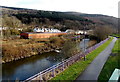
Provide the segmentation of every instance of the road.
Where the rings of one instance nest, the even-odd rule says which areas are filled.
[[[82,80],[97,80],[100,73],[104,65],[108,58],[111,53],[112,48],[113,48],[115,43],[117,39],[118,38],[114,38],[112,41],[105,50],[100,53],[92,62],[87,68],[75,81]]]

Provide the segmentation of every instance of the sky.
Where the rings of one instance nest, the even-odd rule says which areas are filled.
[[[68,11],[72,11],[84,13],[93,14],[100,14],[107,15],[111,16],[118,17],[118,4],[119,0],[0,0],[0,5],[3,6],[13,7],[26,8],[32,9],[43,10],[56,11],[60,11],[64,12]]]

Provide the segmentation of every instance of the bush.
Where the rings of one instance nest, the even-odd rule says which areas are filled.
[[[63,38],[57,37],[58,36],[54,37],[51,37],[50,39],[50,43],[54,44],[56,46],[61,46],[64,42]]]
[[[62,49],[63,55],[67,58],[68,58],[75,54],[79,52],[80,50],[77,46],[77,42],[69,40],[65,42]]]
[[[103,40],[109,36],[109,35],[113,33],[113,29],[111,27],[105,26],[103,27],[96,27],[94,31],[94,35],[99,39],[97,40]]]
[[[11,30],[11,35],[19,35],[20,33],[21,32],[15,29],[11,29],[10,32]]]

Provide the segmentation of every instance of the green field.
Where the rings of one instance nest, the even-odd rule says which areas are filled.
[[[101,52],[109,45],[112,40],[112,38],[110,39],[102,45],[90,53],[86,56],[86,61],[84,61],[82,60],[77,62],[70,66],[63,72],[56,76],[55,78],[51,79],[52,80],[75,80],[86,68],[94,59],[97,55]]]
[[[120,39],[118,39],[115,44],[113,50],[112,48],[112,53],[110,57],[109,57],[102,70],[99,76],[98,81],[101,82],[101,79],[103,81],[104,79],[105,82],[109,82],[108,81],[114,70],[116,68],[120,69],[120,48],[118,48],[119,42],[120,44]]]

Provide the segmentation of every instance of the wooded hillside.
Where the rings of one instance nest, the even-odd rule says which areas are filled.
[[[9,7],[1,6],[0,8],[2,8],[3,22],[4,28],[5,26],[10,27],[12,27],[7,23],[6,22],[5,18],[9,17],[9,18],[13,19],[14,17],[16,21],[17,19],[21,25],[17,26],[15,26],[16,28],[19,27],[24,28],[24,27],[28,28],[32,28],[36,26],[36,25],[40,27],[44,26],[45,27],[49,28],[53,27],[51,28],[56,28],[62,31],[65,31],[67,29],[75,29],[73,30],[83,29],[84,26],[87,25],[86,28],[87,29],[93,29],[97,26],[108,26],[113,28],[117,28],[117,23],[118,19],[114,17],[110,16],[103,15],[97,14],[87,14],[75,12],[61,12],[51,11],[35,10],[31,9],[19,8]],[[13,22],[11,21],[13,20],[9,21],[9,22]]]

